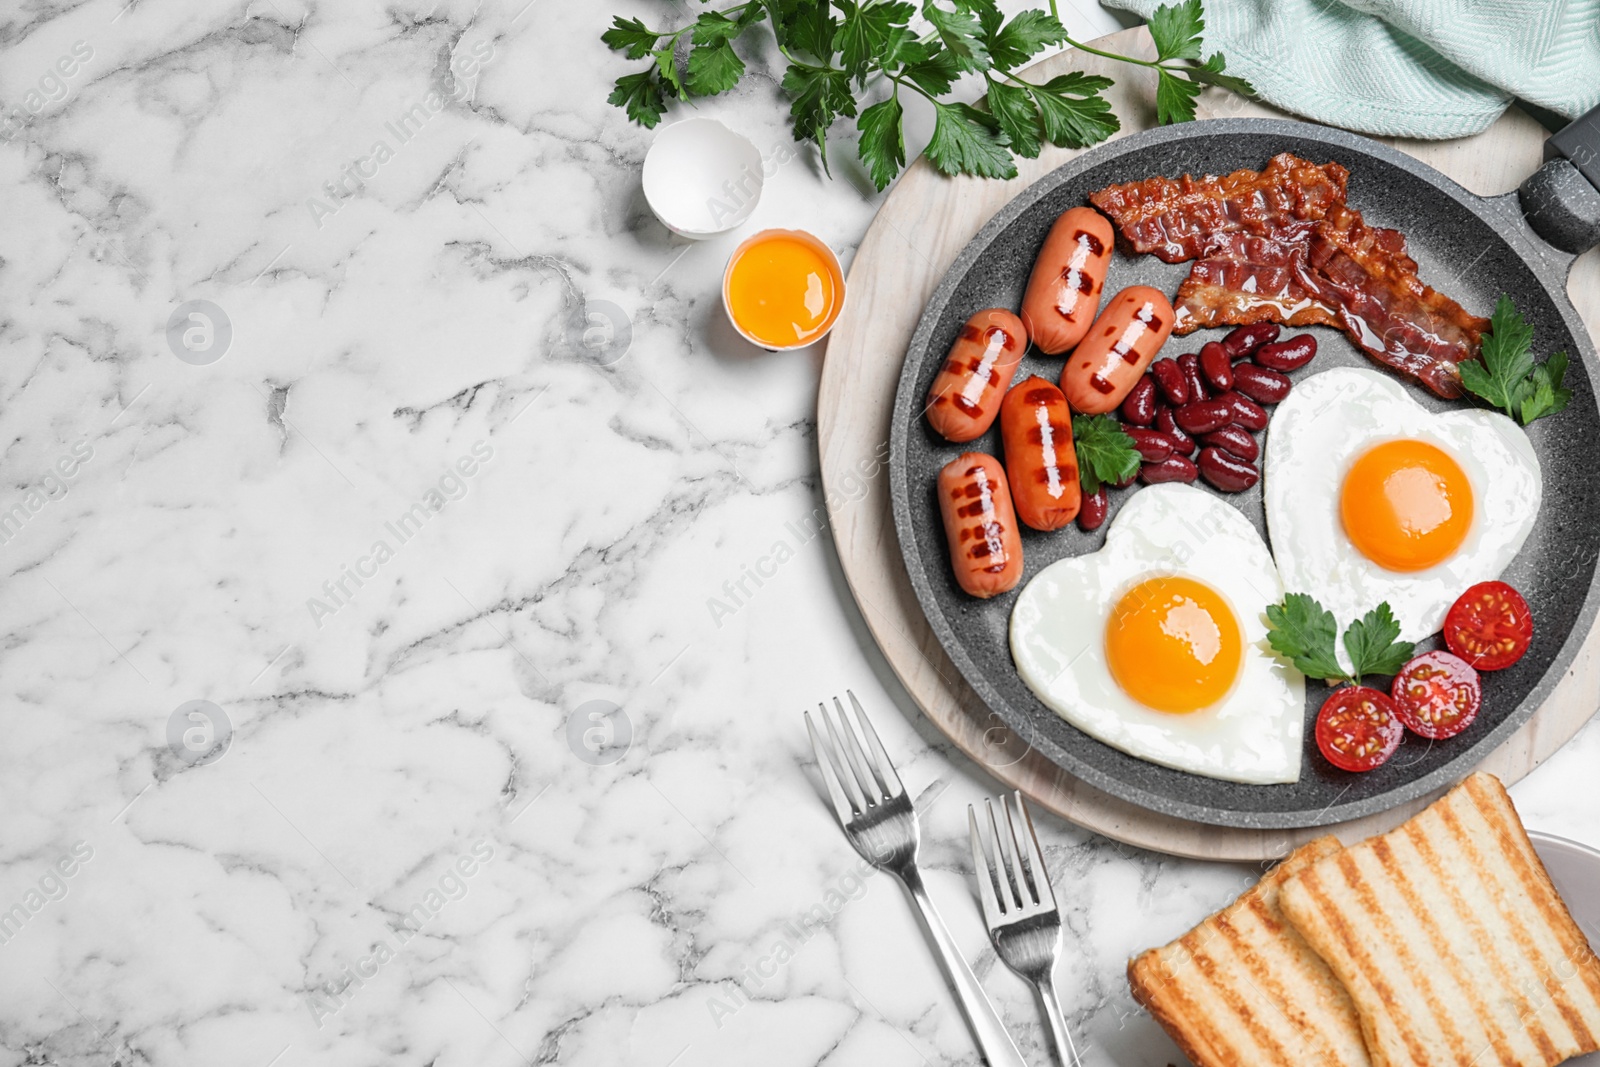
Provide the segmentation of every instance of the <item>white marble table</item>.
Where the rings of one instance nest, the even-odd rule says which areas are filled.
[[[964,807],[993,786],[914,713],[867,638],[820,522],[813,410],[820,352],[766,356],[741,343],[720,318],[715,282],[734,239],[685,245],[648,216],[637,178],[649,135],[602,102],[621,65],[595,39],[610,12],[671,12],[644,1],[413,5],[41,0],[0,12],[0,373],[3,758],[0,791],[0,1065],[718,1064],[933,1064],[973,1062],[971,1043],[894,883],[858,869],[818,794],[799,711],[849,686],[875,715],[922,812],[931,890],[1034,1063],[1046,1060],[1027,991],[989,952],[970,893]],[[1071,911],[1063,998],[1092,1064],[1167,1064],[1178,1053],[1129,1002],[1121,972],[1128,953],[1176,933],[1248,882],[1250,870],[1145,855],[1046,819],[1048,861]],[[781,93],[763,76],[700,111],[726,119],[780,163],[750,224],[806,226],[849,256],[878,200],[848,166],[831,182],[788,140]],[[1600,728],[1592,727],[1514,791],[1531,826],[1600,844]],[[1072,13],[1082,36],[1116,28],[1104,11]],[[168,320],[200,351],[199,366],[174,355]]]

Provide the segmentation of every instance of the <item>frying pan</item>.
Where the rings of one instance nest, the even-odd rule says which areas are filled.
[[[1258,828],[1309,827],[1365,816],[1444,788],[1460,778],[1534,714],[1578,653],[1600,606],[1600,497],[1595,489],[1600,430],[1595,349],[1564,289],[1575,256],[1600,241],[1600,116],[1599,108],[1546,143],[1547,162],[1517,193],[1481,198],[1415,159],[1359,135],[1307,123],[1272,119],[1223,119],[1153,129],[1090,150],[1033,184],[992,218],[957,257],[929,301],[907,351],[891,416],[890,491],[897,533],[912,586],[939,642],[974,691],[1005,724],[1061,768],[1107,793],[1163,814],[1215,825]],[[933,378],[966,318],[983,307],[1018,307],[1037,251],[1056,216],[1108,184],[1159,175],[1225,174],[1240,168],[1259,169],[1284,150],[1319,163],[1337,161],[1350,170],[1348,200],[1371,224],[1401,229],[1424,280],[1482,315],[1506,292],[1533,329],[1535,353],[1568,352],[1569,408],[1526,428],[1542,465],[1545,501],[1525,547],[1501,577],[1522,591],[1534,613],[1535,635],[1528,653],[1510,669],[1483,673],[1483,709],[1468,730],[1445,742],[1408,739],[1386,765],[1362,775],[1339,771],[1317,754],[1311,725],[1328,688],[1308,680],[1303,770],[1298,783],[1260,786],[1209,779],[1136,759],[1077,730],[1040,702],[1018,677],[1009,653],[1008,622],[1017,595],[1029,579],[1056,560],[1098,550],[1126,491],[1113,491],[1112,518],[1098,530],[1022,531],[1026,571],[1015,591],[989,600],[971,599],[954,584],[934,489],[938,469],[967,449],[1001,455],[998,426],[974,443],[951,445],[932,431],[920,414]],[[1116,252],[1104,292],[1144,283],[1172,294],[1191,266]],[[1337,366],[1377,367],[1336,329],[1314,328],[1320,354],[1298,377]],[[1267,537],[1260,485],[1244,494],[1222,495]],[[1030,351],[1016,375],[1057,379],[1063,361]],[[1194,350],[1225,331],[1206,330],[1170,341],[1165,354]],[[1413,384],[1410,393],[1433,411],[1460,408]],[[1436,636],[1417,649],[1440,647]]]

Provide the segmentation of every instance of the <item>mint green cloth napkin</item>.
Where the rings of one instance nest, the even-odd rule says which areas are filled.
[[[1600,103],[1600,0],[1205,0],[1204,50],[1224,52],[1230,72],[1247,77],[1263,100],[1317,121],[1365,133],[1439,139],[1469,135],[1487,128],[1517,97],[1572,119]],[[1161,0],[1102,0],[1107,5],[1148,17]]]

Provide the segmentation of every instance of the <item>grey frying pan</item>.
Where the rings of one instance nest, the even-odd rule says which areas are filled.
[[[1545,165],[1517,193],[1481,198],[1411,157],[1363,137],[1308,123],[1257,118],[1194,122],[1129,136],[1085,153],[1031,186],[997,214],[958,256],[928,303],[906,354],[892,418],[890,466],[892,508],[904,560],[921,607],[948,655],[981,699],[1028,743],[1070,773],[1115,796],[1165,814],[1215,825],[1273,828],[1325,825],[1371,814],[1451,785],[1533,715],[1577,654],[1600,606],[1595,560],[1600,556],[1600,492],[1595,488],[1600,432],[1595,349],[1566,293],[1566,278],[1576,255],[1600,241],[1600,118],[1597,111],[1550,140]],[[1257,169],[1284,150],[1319,163],[1335,160],[1350,169],[1349,201],[1373,224],[1401,229],[1425,280],[1479,314],[1488,314],[1501,292],[1509,294],[1534,330],[1538,352],[1568,351],[1573,399],[1567,410],[1528,428],[1544,472],[1544,502],[1534,531],[1504,577],[1525,594],[1537,622],[1532,648],[1513,668],[1484,675],[1484,709],[1466,733],[1431,745],[1410,737],[1390,762],[1364,775],[1339,771],[1320,759],[1309,726],[1327,691],[1319,682],[1307,684],[1305,770],[1295,784],[1254,786],[1211,779],[1141,761],[1080,732],[1034,698],[1012,666],[1006,633],[1017,591],[984,602],[968,597],[954,584],[933,486],[939,468],[969,447],[1000,456],[998,429],[968,445],[951,445],[930,430],[920,413],[931,382],[967,316],[982,307],[1018,307],[1035,254],[1055,217],[1104,185],[1157,175],[1222,174],[1241,168]],[[1049,533],[1024,530],[1025,582],[1052,562],[1098,549],[1107,527],[1087,534],[1074,527]],[[1190,266],[1116,253],[1105,292],[1149,283],[1172,294]],[[1321,350],[1313,367],[1376,366],[1337,331],[1314,327]],[[1247,493],[1226,497],[1267,537],[1259,485]],[[1018,372],[1055,379],[1061,361],[1030,352]],[[1223,331],[1207,330],[1169,343],[1168,351],[1192,351]],[[1437,411],[1459,406],[1412,386],[1413,396]]]

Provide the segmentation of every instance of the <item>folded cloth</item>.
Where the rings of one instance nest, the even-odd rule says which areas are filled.
[[[1517,97],[1571,119],[1600,104],[1600,0],[1214,0],[1205,0],[1204,52],[1223,52],[1229,73],[1247,77],[1263,100],[1323,123],[1366,133],[1436,139],[1466,136],[1487,128]],[[1148,18],[1161,0],[1101,0],[1108,6],[1126,9]]]

